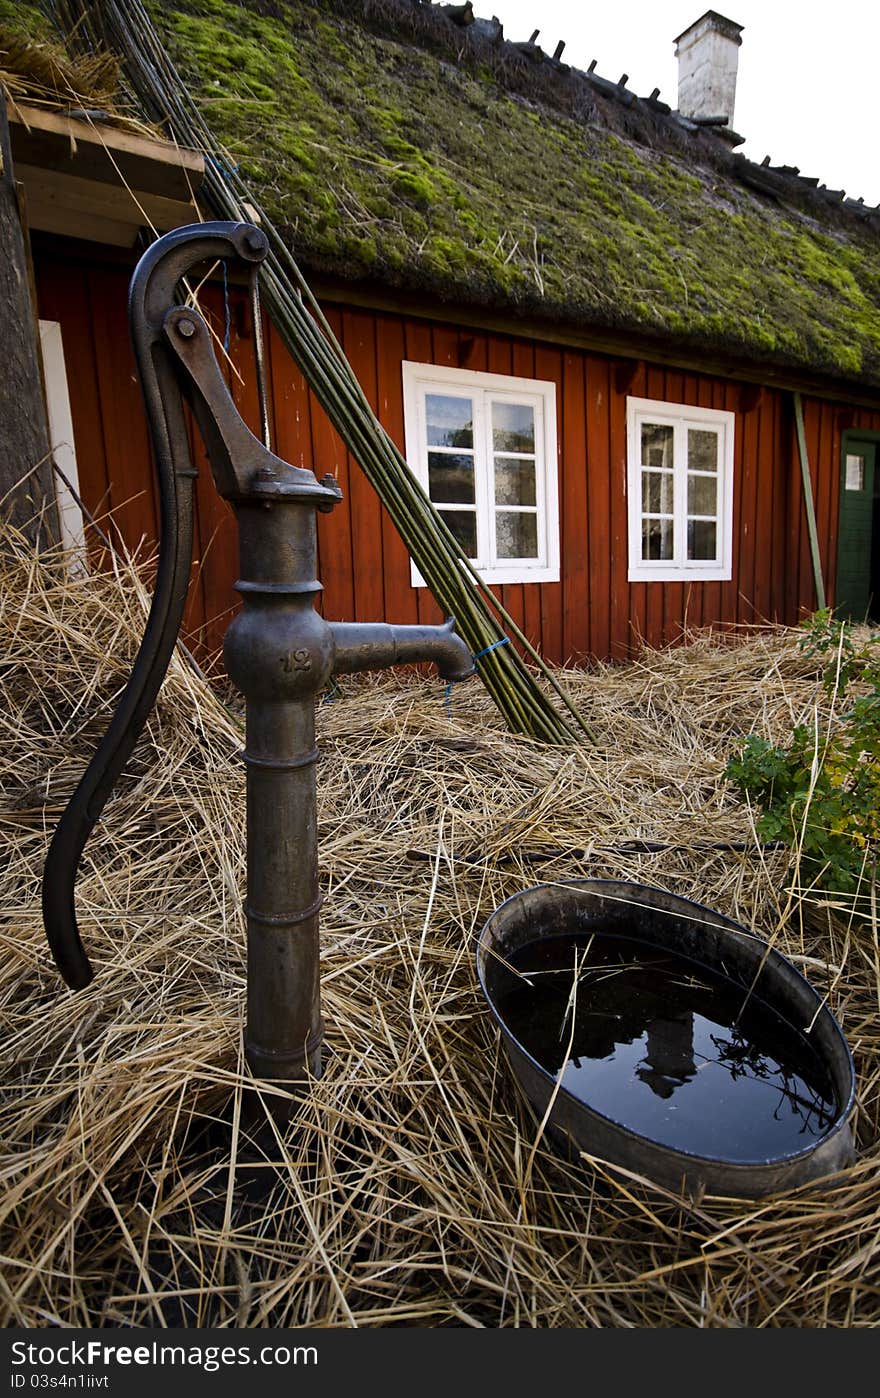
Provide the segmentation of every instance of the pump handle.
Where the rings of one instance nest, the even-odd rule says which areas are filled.
[[[145,725],[165,675],[176,642],[187,597],[192,555],[194,470],[190,454],[180,386],[181,370],[176,356],[170,351],[164,327],[180,281],[199,264],[218,259],[245,266],[254,276],[269,247],[263,232],[244,223],[204,222],[173,231],[154,243],[139,261],[132,279],[129,298],[129,322],[136,363],[145,403],[158,478],[160,506],[160,547],[156,584],[145,633],[129,679],[107,731],[64,812],[52,840],[44,868],[42,894],[44,924],[51,952],[65,981],[73,989],[85,988],[95,974],[83,947],[76,920],[74,885],[83,848]]]

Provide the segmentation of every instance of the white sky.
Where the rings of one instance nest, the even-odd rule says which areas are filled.
[[[677,67],[672,40],[711,7],[742,26],[734,126],[747,141],[737,150],[759,163],[768,153],[773,164],[799,165],[802,174],[876,206],[880,197],[880,0],[715,0],[618,0],[618,4],[586,0],[474,0],[475,15],[485,19],[497,14],[508,40],[525,40],[540,26],[539,45],[551,55],[560,39],[567,41],[562,60],[584,69],[596,57],[598,74],[614,82],[627,72],[628,86],[643,97],[659,86],[661,99],[677,107]]]

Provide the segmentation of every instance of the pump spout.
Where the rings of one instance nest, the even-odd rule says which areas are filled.
[[[329,623],[336,649],[332,672],[337,674],[384,669],[400,664],[423,662],[435,663],[442,679],[451,682],[465,679],[475,673],[475,667],[468,647],[454,631],[454,619],[450,617],[440,626],[416,625],[392,625],[380,623]]]

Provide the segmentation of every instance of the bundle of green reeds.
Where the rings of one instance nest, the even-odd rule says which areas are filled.
[[[403,456],[376,419],[366,397],[295,260],[254,191],[244,181],[213,134],[176,71],[144,5],[138,0],[57,0],[51,7],[59,27],[75,42],[108,49],[117,56],[144,117],[161,125],[182,145],[204,151],[206,157],[205,198],[220,219],[248,220],[255,211],[270,242],[270,252],[261,274],[265,304],[280,335],[328,417],[378,493],[424,579],[444,612],[455,617],[456,627],[478,659],[478,671],[511,729],[547,742],[567,744],[593,735],[549,668],[478,574],[408,467]],[[566,708],[564,718],[530,672],[515,645],[521,647]]]

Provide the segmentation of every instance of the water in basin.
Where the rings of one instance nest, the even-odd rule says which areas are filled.
[[[588,1107],[655,1142],[702,1156],[744,1162],[774,1159],[813,1147],[833,1125],[839,1111],[829,1073],[807,1037],[808,1025],[793,1025],[759,998],[700,964],[625,936],[594,933],[535,938],[510,955],[508,967],[496,960],[492,967],[493,999],[501,1019],[525,1050]]]

